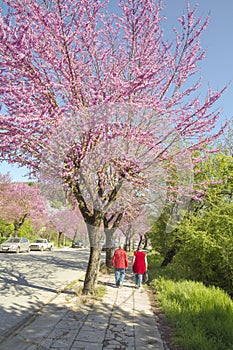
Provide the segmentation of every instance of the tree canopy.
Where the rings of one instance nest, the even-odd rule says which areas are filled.
[[[36,184],[31,186],[26,183],[13,183],[9,182],[5,183],[0,183],[0,219],[3,219],[10,224],[14,224],[14,235],[17,236],[19,231],[20,227],[24,224],[25,220],[31,219],[35,227],[40,227],[47,219],[44,203],[41,195],[40,190]]]
[[[171,202],[184,203],[192,188],[192,166],[190,154],[195,150],[200,149],[221,131],[213,132],[222,113],[212,107],[224,90],[214,92],[210,87],[204,99],[199,97],[200,80],[199,65],[206,55],[200,44],[200,35],[207,27],[208,19],[196,18],[196,8],[192,9],[187,4],[186,13],[179,18],[174,42],[164,37],[163,26],[165,19],[162,14],[163,1],[145,0],[119,0],[119,13],[111,13],[107,1],[65,0],[2,0],[3,7],[0,24],[1,102],[1,136],[0,155],[1,159],[27,166],[35,176],[42,173],[42,181],[60,186],[78,207],[86,223],[91,244],[91,252],[84,290],[89,293],[97,279],[96,268],[99,264],[100,251],[96,237],[100,235],[102,223],[117,220],[127,211],[133,212],[138,205],[147,206],[148,212],[161,210],[168,195]]]

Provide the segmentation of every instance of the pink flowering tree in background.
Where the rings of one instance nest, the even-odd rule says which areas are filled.
[[[31,186],[25,183],[11,183],[0,183],[0,218],[5,220],[9,223],[12,223],[14,226],[14,236],[17,237],[19,229],[23,225],[25,221],[30,219],[33,223],[34,227],[40,228],[44,223],[46,218],[46,214],[43,200],[42,199],[39,188],[36,184]]]
[[[148,198],[142,199],[138,202],[136,207],[136,203],[130,205],[124,210],[117,211],[111,212],[104,216],[103,225],[104,226],[106,258],[105,260],[106,266],[110,267],[113,250],[117,248],[120,243],[124,244],[125,251],[131,251],[135,246],[131,244],[140,236],[145,238],[150,226],[148,222],[148,214],[156,207],[148,208],[146,202]],[[155,201],[155,202],[159,207],[160,203],[156,202]],[[122,200],[122,196],[120,196],[121,202]]]
[[[7,237],[11,235],[13,231],[13,225],[9,223],[4,219],[0,216],[0,240],[5,237]],[[11,182],[12,181],[10,175],[9,171],[8,173],[4,174],[1,174],[0,172],[0,186],[2,187],[3,184],[7,184]]]
[[[69,238],[74,242],[79,239],[86,240],[86,228],[83,222],[83,220],[81,216],[74,211],[70,210],[67,208],[63,208],[61,209],[52,211],[50,210],[49,214],[49,218],[50,220],[53,224],[58,232],[58,246],[60,247],[61,243],[61,239],[62,235]]]
[[[116,248],[119,243],[124,243],[124,247],[127,251],[131,251],[131,245],[132,241],[136,239],[139,234],[144,237],[144,233],[148,232],[150,226],[146,224],[148,220],[148,215],[146,206],[146,202],[149,198],[147,197],[142,200],[138,199],[137,203],[133,203],[124,210],[116,210],[116,208],[111,212],[104,216],[103,225],[104,223],[104,230],[106,242],[106,266],[110,267],[111,260],[113,253],[113,249]],[[120,196],[121,203],[124,196]],[[143,190],[140,191],[143,193]]]
[[[90,242],[90,254],[83,292],[91,293],[97,281],[101,248],[100,243],[105,230],[115,228],[120,222],[126,211],[133,211],[135,206],[145,208],[150,216],[153,212],[159,213],[166,200],[174,202],[183,209],[187,196],[191,196],[192,171],[191,154],[194,150],[200,150],[222,131],[213,132],[220,117],[220,111],[211,108],[224,91],[216,92],[209,89],[204,99],[199,98],[200,92],[199,65],[204,58],[204,52],[200,44],[200,36],[207,26],[208,19],[196,18],[196,10],[187,6],[186,13],[179,18],[177,27],[174,31],[174,41],[170,42],[163,35],[163,1],[119,0],[119,14],[109,12],[107,1],[65,0],[32,1],[26,0],[1,0],[2,14],[0,19],[1,105],[1,134],[0,156],[2,160],[26,166],[33,175],[49,186],[61,189],[79,209],[85,222]],[[175,217],[171,219],[170,227],[174,227]]]
[[[216,148],[221,150],[224,154],[233,156],[233,119],[231,119],[228,124],[222,137],[217,139],[215,143],[215,146]]]
[[[9,172],[5,174],[1,174],[0,172],[0,185],[5,184],[10,184],[8,183],[12,182]]]

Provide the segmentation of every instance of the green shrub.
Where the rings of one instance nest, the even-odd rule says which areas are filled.
[[[35,241],[33,240],[37,237],[37,233],[36,233],[31,221],[32,220],[25,220],[25,221],[21,227],[19,228],[18,232],[18,236],[21,237],[25,237],[29,239],[31,241]]]
[[[14,226],[13,224],[9,224],[6,220],[2,219],[0,219],[0,243],[4,241],[9,237],[13,235],[14,231]]]
[[[163,277],[173,280],[179,280],[183,279],[183,273],[182,268],[181,266],[178,270],[177,267],[172,264],[167,265],[167,266],[162,268],[161,266],[162,260],[163,262],[163,257],[158,254],[152,252],[147,255],[148,260],[149,272],[149,279],[150,281],[156,278]]]

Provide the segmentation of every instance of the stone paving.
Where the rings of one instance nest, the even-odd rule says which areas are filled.
[[[145,289],[139,290],[134,288],[132,276],[128,276],[123,288],[116,288],[114,282],[114,275],[101,275],[98,282],[106,286],[107,292],[102,299],[94,302],[89,300],[85,303],[80,303],[76,295],[65,292],[58,294],[56,298],[50,303],[45,306],[29,320],[2,342],[0,344],[0,350],[71,350],[130,349],[144,349],[163,350],[167,349],[161,338],[157,326],[158,321],[151,308],[148,295]]]

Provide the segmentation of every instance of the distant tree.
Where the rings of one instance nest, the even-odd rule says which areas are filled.
[[[10,173],[9,172],[5,174],[1,174],[0,172],[0,185],[3,184],[7,184],[12,182],[12,180],[10,176]]]
[[[30,219],[26,219],[22,225],[20,227],[18,231],[18,236],[21,237],[26,237],[30,240],[34,240],[38,235],[39,233],[39,228],[41,227],[36,227],[38,226],[32,223],[34,222]]]
[[[0,158],[11,162],[15,162],[28,167],[35,176],[43,169],[47,177],[49,169],[51,181],[60,176],[60,186],[65,185],[65,191],[72,194],[86,223],[91,247],[83,293],[91,293],[97,281],[101,249],[99,245],[103,224],[113,213],[117,221],[121,212],[128,210],[137,199],[140,205],[150,210],[157,206],[159,195],[169,189],[170,200],[180,202],[187,192],[185,174],[190,173],[189,152],[201,148],[211,140],[220,112],[212,109],[214,103],[223,93],[210,90],[203,100],[199,99],[200,78],[195,79],[199,64],[204,58],[204,52],[200,45],[200,36],[209,20],[195,19],[196,10],[187,6],[187,11],[179,20],[180,27],[174,30],[175,39],[172,43],[164,39],[163,26],[165,19],[162,15],[162,1],[146,0],[119,0],[119,14],[108,14],[107,1],[65,0],[32,1],[28,0],[2,0],[3,14],[0,21],[1,101],[2,105]],[[169,177],[170,168],[177,169],[177,180],[175,186]]]
[[[224,132],[221,136],[221,137],[216,140],[215,145],[216,149],[218,147],[220,152],[224,153],[225,154],[233,156],[233,120],[231,117],[231,120],[229,120],[228,124]]]
[[[13,235],[14,230],[14,226],[13,225],[8,223],[6,220],[2,219],[0,219],[0,240],[1,242],[3,238],[4,239],[12,235]]]
[[[116,212],[115,215],[108,216],[108,220],[104,216],[104,229],[106,240],[106,266],[110,266],[112,256],[114,247],[116,248],[116,243],[124,243],[125,249],[130,252],[131,248],[131,244],[134,239],[138,236],[145,238],[145,235],[149,228],[148,220],[146,210],[142,208],[140,201],[137,202],[138,208],[135,203],[129,210],[127,210],[120,212]]]
[[[74,242],[75,240],[82,239],[86,239],[86,235],[85,228],[82,217],[81,218],[80,213],[70,210],[66,208],[61,208],[58,210],[56,210],[50,213],[49,218],[55,227],[58,232],[58,246],[62,245],[61,244],[61,236],[64,235],[64,236],[69,238]]]
[[[3,219],[10,223],[14,224],[14,236],[17,236],[20,228],[24,223],[26,219],[31,219],[36,227],[37,224],[39,226],[46,219],[46,215],[43,201],[39,190],[37,185],[30,186],[25,183],[7,183],[3,184],[0,184],[0,219]]]

